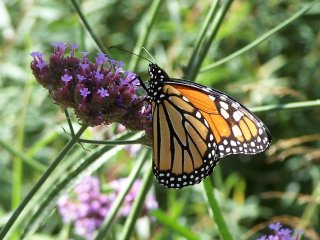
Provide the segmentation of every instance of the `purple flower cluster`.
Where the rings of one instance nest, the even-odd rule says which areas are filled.
[[[301,236],[301,232],[297,231],[295,235],[297,236],[293,237],[292,230],[291,230],[287,228],[282,228],[282,224],[279,222],[275,222],[277,223],[271,224],[269,225],[269,229],[274,231],[274,234],[269,235],[265,235],[257,239],[258,240],[299,240]]]
[[[95,177],[86,177],[74,189],[75,194],[73,197],[65,196],[60,197],[57,204],[59,213],[62,217],[64,223],[74,223],[74,233],[88,239],[92,239],[95,231],[97,229],[102,225],[104,219],[107,215],[114,200],[119,192],[127,182],[127,179],[122,179],[116,180],[110,183],[111,188],[111,192],[106,195],[100,192],[100,185],[99,180]],[[137,180],[134,183],[131,189],[125,198],[123,206],[120,211],[119,216],[126,217],[131,210],[132,204],[141,186],[141,181]],[[145,215],[150,210],[159,207],[153,195],[148,195],[143,212]]]
[[[31,68],[36,79],[42,85],[48,90],[55,103],[59,105],[62,109],[73,108],[82,125],[93,126],[117,122],[123,124],[127,129],[135,131],[145,130],[148,136],[151,132],[152,127],[151,122],[151,105],[141,97],[137,95],[137,86],[140,82],[136,78],[135,73],[123,70],[123,63],[109,58],[104,53],[99,53],[93,63],[88,58],[88,52],[82,52],[81,57],[76,57],[76,52],[77,46],[73,43],[69,56],[64,56],[68,45],[64,43],[53,43],[54,51],[47,64],[43,58],[43,54],[39,52],[32,52],[33,61],[31,63]]]
[[[131,210],[132,205],[137,196],[138,193],[142,185],[142,184],[141,180],[136,180],[128,193],[125,197],[122,209],[120,215],[124,217],[128,216]],[[145,206],[143,210],[143,214],[147,214],[148,211],[154,209],[158,208],[158,204],[156,200],[154,195],[148,195],[145,201]],[[125,178],[120,178],[122,179],[115,180],[110,183],[111,187],[115,191],[116,195],[123,189],[123,186],[127,185],[127,179]]]

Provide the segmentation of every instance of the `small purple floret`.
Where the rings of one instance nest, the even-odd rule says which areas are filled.
[[[109,59],[105,56],[107,55],[103,53],[98,53],[98,57],[96,58],[96,62],[98,65],[102,65]]]
[[[78,91],[80,91],[80,95],[84,97],[86,97],[92,92],[87,89],[89,88],[83,88]]]
[[[282,224],[279,222],[277,222],[269,225],[269,229],[273,230],[274,232],[274,234],[261,236],[261,237],[256,240],[299,240],[301,236],[301,232],[300,231],[296,231],[296,237],[294,238],[292,234],[292,230],[291,230],[287,228],[282,228]]]
[[[109,96],[108,90],[107,90],[102,87],[99,89],[98,90],[98,94],[102,97],[104,98],[105,97]]]
[[[104,75],[101,73],[97,71],[96,73],[95,71],[95,75],[94,75],[97,80],[99,81],[103,80]]]
[[[67,74],[64,74],[61,78],[61,80],[67,84],[69,82],[70,82],[73,77]]]
[[[77,74],[77,79],[80,81],[78,82],[82,82],[85,78],[83,75]]]

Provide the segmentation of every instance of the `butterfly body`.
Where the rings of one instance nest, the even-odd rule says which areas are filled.
[[[169,188],[180,188],[198,183],[212,172],[219,159],[227,155],[234,154],[255,154],[263,151],[271,144],[271,136],[266,126],[254,115],[246,108],[239,103],[234,99],[221,92],[190,81],[175,79],[169,77],[165,71],[155,64],[150,64],[149,69],[150,81],[147,89],[148,97],[152,105],[153,121],[153,170],[156,177],[159,182]]]

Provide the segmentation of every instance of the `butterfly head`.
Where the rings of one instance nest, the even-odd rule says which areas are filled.
[[[166,72],[162,69],[156,64],[150,62],[148,72],[150,77],[149,84],[148,95],[153,99],[157,101],[162,92],[162,88],[164,84],[163,82],[170,79]]]
[[[169,78],[166,72],[162,69],[156,64],[150,62],[148,71],[150,76],[150,81],[157,81],[161,82],[164,81]]]

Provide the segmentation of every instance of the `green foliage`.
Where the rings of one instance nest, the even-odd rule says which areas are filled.
[[[216,12],[211,8],[215,1],[159,1],[99,1],[88,0],[81,1],[80,8],[93,33],[105,49],[115,46],[147,56],[140,48],[144,46],[171,77],[193,76],[191,80],[216,88],[233,96],[247,106],[267,106],[259,116],[270,129],[274,142],[265,154],[250,156],[236,156],[223,158],[206,185],[206,192],[201,184],[181,190],[168,190],[149,178],[149,168],[144,166],[133,180],[138,176],[145,179],[145,185],[128,221],[114,217],[105,222],[106,239],[119,239],[130,235],[137,239],[219,239],[222,221],[211,215],[211,208],[215,203],[209,200],[213,195],[228,229],[234,239],[255,239],[271,221],[281,221],[292,228],[303,230],[307,239],[319,239],[319,201],[320,117],[319,102],[313,102],[308,107],[308,101],[319,99],[320,59],[319,23],[320,3],[314,4],[310,10],[256,45],[255,40],[310,5],[310,1],[276,1],[272,0],[232,1],[216,35],[212,22],[205,24],[211,9],[214,17]],[[4,227],[9,217],[30,191],[68,142],[70,129],[64,114],[52,101],[45,90],[35,81],[30,69],[30,51],[42,51],[46,57],[52,52],[52,42],[78,43],[80,50],[88,50],[92,59],[100,48],[83,24],[71,1],[33,0],[0,1],[0,100],[1,104],[0,119],[0,170],[0,227]],[[18,239],[22,234],[29,239],[78,239],[72,233],[72,226],[63,224],[55,209],[55,202],[61,193],[71,190],[79,176],[95,173],[105,183],[117,178],[128,176],[145,155],[145,149],[140,150],[136,156],[127,153],[122,144],[139,138],[141,134],[130,134],[116,135],[114,125],[87,129],[82,137],[88,139],[111,140],[107,146],[98,146],[83,142],[83,148],[71,145],[68,153],[40,189],[30,196],[31,200],[9,233],[11,239]],[[146,80],[147,62],[122,51],[114,49],[107,50],[109,55],[133,68]],[[139,215],[143,198],[153,182],[153,186],[160,208],[153,212],[145,225]],[[250,44],[254,45],[240,55],[208,69],[213,64]],[[282,108],[278,105],[289,103],[290,111]],[[72,124],[77,128],[77,121],[71,113]],[[201,39],[200,51],[194,49]],[[151,156],[145,161],[151,163]]]

